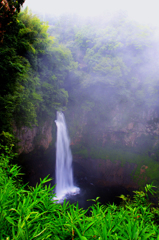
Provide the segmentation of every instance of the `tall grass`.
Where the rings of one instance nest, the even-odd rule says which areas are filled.
[[[79,239],[82,240],[95,239],[104,240],[119,239],[123,240],[128,239],[143,239],[159,239],[159,229],[158,225],[159,219],[159,211],[158,207],[154,207],[149,201],[149,194],[155,195],[154,187],[152,185],[146,185],[145,191],[134,191],[134,197],[132,200],[127,196],[121,195],[122,202],[120,206],[113,205],[101,205],[98,198],[94,200],[94,205],[89,208],[89,215],[87,210],[79,209],[78,204],[69,204],[68,202],[64,201],[63,205],[55,203],[53,191],[54,187],[44,185],[51,180],[47,177],[42,180],[35,187],[27,187],[20,182],[20,168],[16,165],[10,164],[10,159],[14,156],[9,148],[5,148],[5,153],[1,153],[0,160],[0,240],[28,240],[32,239],[75,240]]]

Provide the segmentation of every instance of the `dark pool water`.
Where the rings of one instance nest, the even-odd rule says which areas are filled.
[[[97,181],[93,181],[93,179],[88,177],[84,169],[80,168],[80,166],[76,164],[73,164],[74,172],[74,185],[80,188],[80,193],[76,195],[67,196],[67,201],[71,202],[69,203],[74,203],[78,202],[80,208],[86,209],[95,202],[91,201],[88,201],[88,199],[95,199],[98,197],[100,197],[99,201],[103,204],[114,203],[118,205],[121,201],[119,197],[122,194],[127,195],[127,194],[131,195],[132,193],[132,189],[129,191],[125,188],[122,186],[110,186],[104,187],[96,186],[95,183]],[[22,159],[21,164],[22,170],[25,174],[24,179],[24,183],[30,183],[28,184],[35,187],[36,183],[39,183],[39,178],[43,179],[45,177],[49,174],[52,179],[51,184],[52,186],[55,185],[55,161],[53,165],[53,163],[52,159],[55,157],[52,152],[50,153],[49,157],[50,160],[45,160],[49,158],[40,151],[39,152],[39,156],[35,155],[31,155],[26,156],[26,154]],[[82,172],[82,176],[77,173]],[[25,161],[23,160],[24,158],[25,156]]]
[[[110,203],[110,204],[114,203],[118,205],[120,204],[121,200],[119,197],[121,194],[127,195],[132,193],[128,191],[128,190],[122,187],[108,187],[102,188],[89,184],[82,184],[78,187],[80,187],[80,194],[74,195],[75,196],[70,196],[66,199],[71,203],[75,203],[78,202],[80,208],[86,209],[95,202],[90,200],[94,199],[94,200],[98,197],[100,197],[98,201],[102,204],[106,204]]]
[[[98,196],[99,198],[98,202],[99,201],[102,204],[110,204],[114,203],[117,205],[119,205],[121,201],[122,200],[118,197],[122,194],[127,195],[131,195],[133,191],[129,191],[125,188],[121,186],[102,187],[96,186],[92,183],[87,180],[87,182],[85,181],[81,181],[80,179],[76,179],[76,184],[74,185],[80,188],[80,190],[79,194],[73,195],[67,195],[66,198],[67,203],[69,200],[70,204],[79,202],[78,203],[79,207],[85,209],[89,208],[89,207],[96,202],[92,201],[95,200]]]

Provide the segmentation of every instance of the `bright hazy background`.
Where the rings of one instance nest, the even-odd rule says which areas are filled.
[[[103,15],[107,13],[113,13],[119,11],[124,11],[128,15],[130,19],[136,20],[138,22],[146,24],[151,24],[155,26],[159,26],[159,0],[78,0],[26,0],[25,5],[24,3],[24,8],[27,6],[34,12],[46,14],[46,13],[56,15],[60,15],[64,13],[74,13],[85,17],[88,16],[92,16]]]

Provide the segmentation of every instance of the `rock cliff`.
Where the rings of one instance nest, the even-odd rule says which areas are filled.
[[[105,186],[111,185],[115,186],[119,185],[127,187],[132,187],[134,188],[142,186],[153,181],[158,187],[159,183],[159,179],[158,175],[159,167],[159,156],[158,152],[159,140],[159,122],[158,116],[154,109],[148,110],[143,110],[135,116],[134,112],[132,117],[125,119],[124,110],[120,108],[116,108],[108,113],[108,117],[100,118],[100,116],[96,116],[94,111],[94,119],[91,112],[73,110],[75,111],[70,112],[66,120],[69,126],[69,131],[71,134],[71,146],[75,160],[80,166],[85,167],[85,173],[82,173],[82,177],[86,176],[93,177],[94,175],[94,183]]]
[[[33,126],[32,129],[27,127],[23,127],[20,129],[16,129],[15,127],[15,133],[16,137],[20,140],[19,144],[18,144],[20,148],[19,149],[19,154],[24,153],[26,154],[32,152],[35,148],[42,147],[47,150],[52,141],[52,130],[53,120],[49,120],[51,119],[47,120],[41,125],[43,126]]]
[[[124,120],[124,110],[117,108],[108,113],[109,117],[109,122],[106,117],[106,119],[100,119],[100,115],[97,122],[93,121],[90,117],[90,112],[82,111],[78,117],[78,113],[73,112],[69,121],[72,142],[70,144],[75,145],[83,141],[87,138],[88,134],[90,136],[89,139],[95,138],[97,143],[99,142],[103,147],[109,142],[116,143],[120,143],[124,146],[135,147],[139,144],[139,140],[141,137],[146,139],[153,138],[153,146],[159,145],[159,119],[157,115],[154,110],[142,111],[140,113],[136,118],[134,112],[132,117]],[[93,118],[96,118],[95,114]]]

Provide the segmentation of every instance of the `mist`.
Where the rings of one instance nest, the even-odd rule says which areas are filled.
[[[119,11],[123,11],[128,16],[130,20],[134,20],[140,23],[145,24],[150,24],[154,26],[159,26],[158,5],[158,0],[146,1],[142,0],[138,1],[136,0],[132,1],[120,0],[121,1],[114,0],[110,2],[106,0],[93,1],[93,2],[89,0],[75,1],[70,0],[66,2],[62,0],[58,1],[52,1],[46,0],[44,5],[44,2],[40,0],[28,0],[24,3],[23,8],[27,6],[34,12],[48,15],[49,14],[57,16],[64,14],[75,14],[84,17],[90,17],[101,16],[112,15]]]
[[[39,16],[42,21],[49,22],[48,35],[54,37],[53,43],[54,53],[52,62],[53,66],[53,73],[59,84],[68,93],[68,100],[62,103],[65,109],[65,114],[71,140],[71,144],[74,160],[75,175],[78,179],[84,179],[87,175],[90,182],[95,185],[102,181],[102,186],[114,186],[119,185],[123,187],[131,186],[133,189],[143,185],[147,182],[152,180],[159,186],[158,174],[157,170],[159,159],[158,157],[159,137],[159,47],[158,38],[159,22],[157,10],[157,1],[142,1],[138,2],[118,1],[113,1],[108,3],[104,1],[100,1],[92,3],[89,1],[81,2],[58,2],[46,1],[45,6],[38,1],[38,3],[27,0],[23,7],[28,5],[31,10]],[[47,67],[49,64],[44,56],[41,63]],[[64,60],[67,64],[63,71],[61,65]],[[85,171],[79,173],[78,168],[85,168]],[[118,169],[121,169],[123,175],[118,176]],[[136,180],[132,180],[131,175],[132,171]],[[112,175],[110,175],[110,169],[112,169]],[[60,73],[56,74],[60,68]],[[52,70],[48,70],[50,75]],[[48,81],[44,76],[44,80]],[[122,163],[124,166],[122,170]]]

